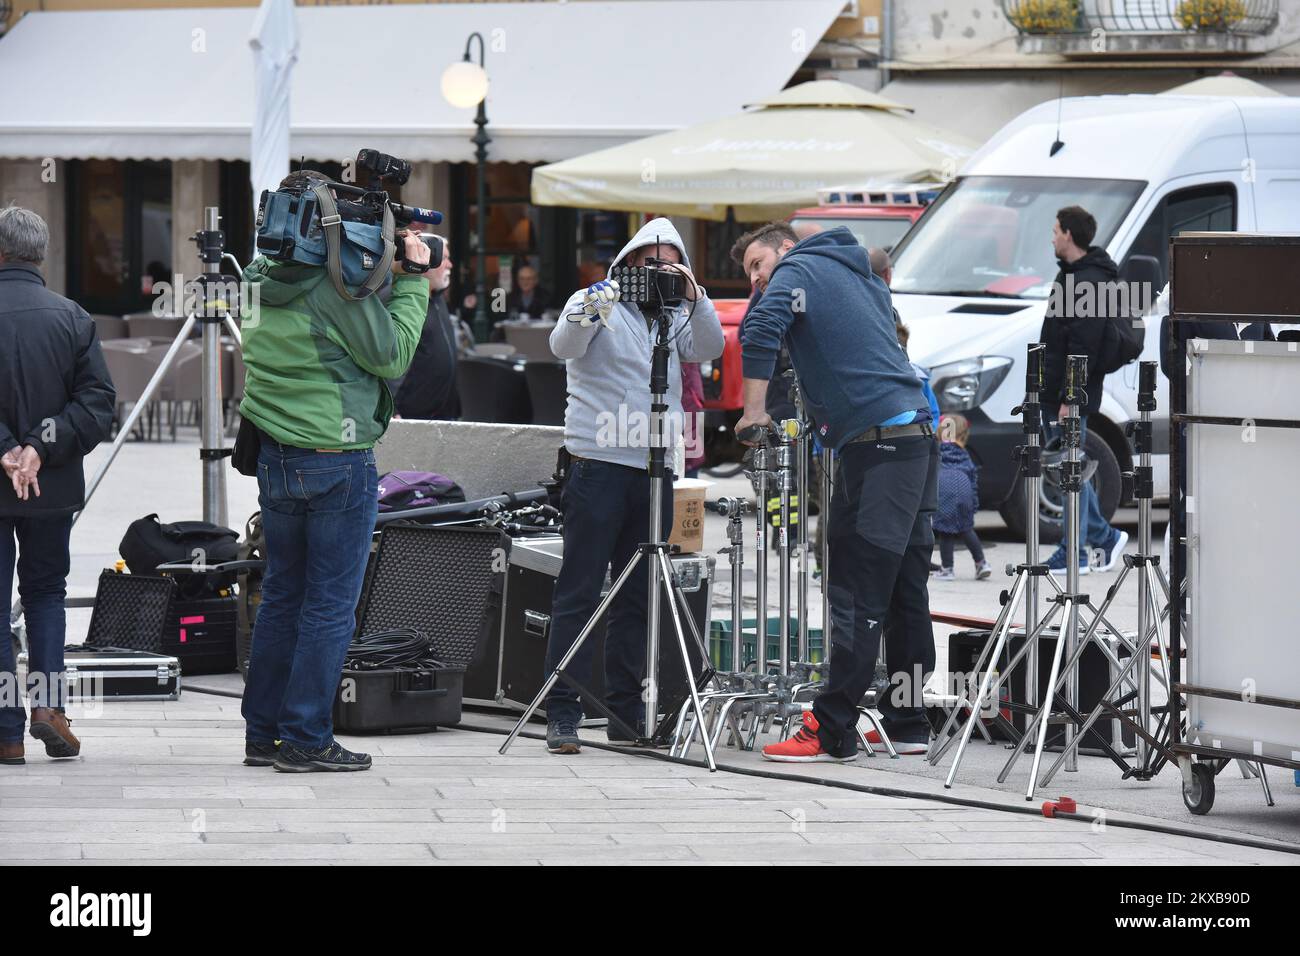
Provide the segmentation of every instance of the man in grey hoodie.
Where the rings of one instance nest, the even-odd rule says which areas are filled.
[[[548,675],[555,669],[597,607],[607,568],[619,573],[649,535],[650,507],[649,447],[651,355],[656,336],[653,322],[636,305],[618,301],[617,284],[607,279],[571,295],[549,340],[554,355],[566,361],[568,390],[564,443],[573,460],[562,495],[564,518],[564,560],[556,582],[545,670]],[[659,217],[642,226],[610,265],[644,265],[649,256],[668,261],[687,278],[687,300],[671,313],[668,409],[665,426],[670,468],[677,437],[682,434],[681,363],[713,360],[722,354],[725,341],[716,310],[693,276],[681,237],[670,221]],[[632,729],[641,723],[648,593],[648,565],[641,561],[608,610],[605,643],[606,706]],[[579,694],[560,681],[546,699],[549,751],[566,755],[579,751],[577,728],[583,713]],[[588,641],[570,663],[568,673],[581,683],[591,674],[593,644]],[[672,527],[672,470],[663,481],[663,538]],[[611,726],[611,742],[631,743],[625,739]]]

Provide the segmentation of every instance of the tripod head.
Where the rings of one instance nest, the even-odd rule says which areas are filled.
[[[1067,359],[1064,404],[1072,406],[1086,405],[1088,399],[1084,387],[1087,380],[1087,355],[1069,355]]]
[[[1153,361],[1139,362],[1138,400],[1137,407],[1139,411],[1154,411],[1156,407],[1155,393],[1156,389],[1156,377],[1158,364]]]

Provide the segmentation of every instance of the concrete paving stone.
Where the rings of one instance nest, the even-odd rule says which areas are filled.
[[[913,845],[908,848],[920,858],[940,860],[978,860],[1005,859],[1032,860],[1056,858],[1078,859],[1099,858],[1099,852],[1081,842],[1069,843],[990,843],[936,844]]]
[[[608,781],[573,777],[520,777],[484,776],[473,774],[470,778],[473,785],[481,787],[501,786],[504,782],[513,787],[520,786],[539,789],[596,787],[602,790],[635,788],[658,791],[670,789],[677,790],[694,788],[696,784],[691,779],[670,777],[664,778],[617,778],[613,786]]]
[[[786,831],[767,832],[755,835],[752,839],[736,833],[700,832],[669,835],[664,833],[642,832],[621,832],[612,834],[612,839],[622,845],[648,845],[677,844],[692,847],[715,846],[732,847],[754,856],[767,856],[774,852],[779,854],[786,847],[807,847],[807,843],[800,834],[787,829]]]
[[[844,861],[863,863],[890,863],[896,860],[908,860],[915,859],[909,846],[892,844],[854,844],[836,845],[790,844],[781,846],[779,852],[770,854],[763,852],[761,841],[752,841],[747,844],[705,844],[692,847],[701,859],[743,862],[756,856],[783,862],[814,863]]]
[[[379,864],[398,859],[430,859],[430,849],[423,844],[407,845],[356,845],[344,843],[316,844],[270,844],[261,842],[252,844],[238,843],[204,843],[175,847],[152,846],[140,844],[82,844],[82,850],[86,859],[171,861],[175,859],[213,860],[225,859],[234,860],[372,861]]]
[[[854,844],[906,845],[929,844],[942,844],[947,842],[947,834],[937,831],[917,828],[905,825],[898,825],[893,829],[859,829],[852,825],[833,825],[820,827],[808,823],[801,834],[808,843],[815,845]]]
[[[435,792],[441,799],[452,801],[486,799],[496,802],[514,800],[533,802],[531,798],[538,794],[538,790],[531,788],[520,788],[504,783],[496,787],[466,787],[450,786],[437,788]],[[558,788],[545,788],[544,802],[563,802],[573,800],[598,800],[605,796],[600,790],[589,787]]]
[[[142,844],[157,844],[178,845],[202,842],[199,834],[186,829],[145,829],[125,831],[116,831],[88,826],[75,828],[44,829],[39,838],[48,844],[114,844],[127,841]],[[14,834],[0,833],[0,846],[6,845]],[[29,840],[32,835],[30,831],[26,834]]]
[[[357,838],[352,842],[365,842],[368,835],[374,834],[377,842],[388,842],[389,838],[404,838],[408,842],[432,843],[445,836],[452,838],[459,834],[495,833],[492,826],[498,822],[488,815],[477,820],[453,822],[427,821],[414,821],[404,822],[357,819],[333,822],[332,828],[322,821],[283,821],[278,828],[285,832],[313,832],[323,829],[333,829]],[[506,817],[504,821],[505,832],[548,834],[559,832],[553,825],[544,822],[524,821]]]
[[[49,842],[33,842],[29,841],[21,843],[12,843],[0,842],[0,860],[12,861],[26,859],[46,861],[56,861],[78,860],[82,858],[82,849],[80,844],[57,844]]]
[[[546,825],[555,833],[578,833],[599,832],[611,834],[641,833],[658,834],[661,839],[666,839],[667,828],[662,824],[651,822],[630,821],[616,822],[605,820],[586,822],[552,822]]]
[[[280,808],[289,810],[345,808],[366,812],[377,809],[408,809],[412,810],[433,809],[451,806],[490,807],[496,804],[489,800],[445,800],[436,798],[368,799],[363,800],[340,797],[302,801],[295,800],[252,798],[231,802],[225,805],[237,805],[250,808]]]
[[[208,844],[265,844],[269,845],[298,844],[343,844],[349,842],[344,833],[315,830],[311,832],[295,832],[283,830],[268,832],[217,831],[209,830],[202,834],[201,842]]]
[[[433,832],[425,838],[417,831],[409,837],[395,833],[360,831],[345,831],[350,843],[361,844],[404,844],[417,840],[438,849],[448,846],[504,846],[518,850],[525,847],[561,847],[566,848],[606,846],[612,844],[612,835],[604,833],[566,834],[516,830],[507,827],[500,832],[493,832],[486,828],[475,830],[459,830],[452,832]]]
[[[48,785],[57,785],[70,788],[110,788],[117,790],[129,787],[171,787],[175,786],[225,788],[231,784],[230,779],[223,776],[201,775],[186,775],[180,785],[173,776],[143,777],[129,774],[95,775],[68,774],[59,778],[43,777],[32,777],[32,781],[43,780]],[[0,777],[0,796],[6,795],[6,781]],[[11,788],[16,791],[23,788],[19,786]]]
[[[173,785],[152,787],[129,786],[122,788],[122,795],[127,799],[186,799],[192,802],[202,802],[210,799],[239,800],[250,798],[298,800],[309,800],[315,798],[315,792],[310,786],[283,784],[260,786],[250,783],[233,786],[177,786]],[[282,780],[286,775],[276,775]]]
[[[102,813],[110,813],[116,817],[120,809],[189,809],[196,806],[195,800],[178,798],[154,799],[90,797],[79,797],[60,795],[57,800],[6,798],[0,799],[0,814],[6,809],[29,808],[49,808],[56,802],[59,807],[68,809],[83,808],[98,808]],[[206,810],[218,807],[237,807],[242,804],[237,798],[205,799],[201,806]]]
[[[74,783],[70,784],[51,786],[43,783],[37,786],[16,787],[0,791],[0,806],[21,805],[28,800],[42,800],[49,804],[54,804],[89,799],[113,800],[121,799],[125,788],[121,786],[78,786]]]
[[[62,821],[69,822],[104,819],[105,813],[101,807],[76,807],[54,806],[48,804],[25,807],[13,807],[0,805],[0,824],[24,826],[34,821]],[[121,822],[139,821],[144,822],[162,822],[184,820],[185,816],[181,809],[173,807],[145,807],[119,808],[115,806],[112,815],[113,820]]]
[[[629,846],[612,844],[574,848],[561,845],[554,847],[555,858],[589,865],[594,864],[604,865],[618,862],[647,861],[693,861],[695,856],[689,847],[676,845]],[[524,853],[512,846],[439,845],[431,848],[435,857],[444,860],[495,860],[499,862],[526,859],[533,859],[545,862],[549,857],[545,847],[538,847]]]
[[[224,808],[207,811],[206,818],[209,823],[235,824],[243,822],[287,826],[297,825],[308,826],[364,820],[373,823],[439,822],[435,811],[428,807],[404,808],[367,808],[362,815],[354,808],[324,808],[313,806],[301,809],[271,808],[258,808],[242,806],[233,810]],[[490,809],[472,811],[482,815],[490,814]]]

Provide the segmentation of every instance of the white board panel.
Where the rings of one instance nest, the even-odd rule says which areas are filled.
[[[1193,545],[1189,550],[1188,683],[1240,693],[1243,701],[1190,696],[1187,741],[1291,760],[1300,759],[1300,710],[1249,703],[1244,698],[1261,695],[1300,700],[1300,429],[1198,424],[1189,426],[1188,531]],[[1232,342],[1189,340],[1188,414],[1258,419],[1300,419],[1300,352],[1295,343]]]

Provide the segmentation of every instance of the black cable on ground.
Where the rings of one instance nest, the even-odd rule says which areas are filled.
[[[758,778],[807,783],[855,792],[905,799],[923,800],[971,808],[992,810],[1025,816],[1044,817],[1041,806],[1027,803],[1023,806],[948,794],[862,784],[820,777],[814,777],[719,764],[717,769],[730,773]],[[1300,855],[1300,847],[1225,834],[1200,832],[1136,820],[1112,819],[1105,808],[1097,808],[1107,812],[1106,825],[1245,847]],[[637,757],[708,769],[707,763],[701,760],[678,758],[650,749],[617,747],[583,740],[582,746]],[[462,722],[450,728],[499,736],[507,736],[509,731],[499,728],[476,725]],[[1095,819],[1091,815],[1057,810],[1053,816],[1057,818],[1092,823]],[[187,687],[192,692],[226,697],[243,698],[239,693],[199,687]],[[523,731],[517,736],[533,740],[545,740],[545,734]]]

